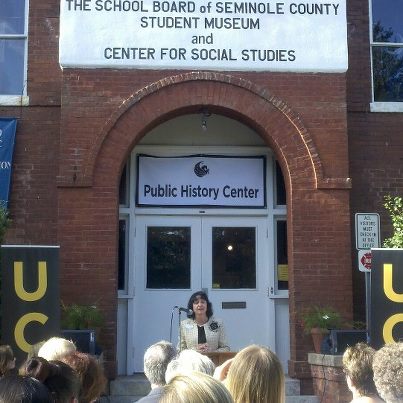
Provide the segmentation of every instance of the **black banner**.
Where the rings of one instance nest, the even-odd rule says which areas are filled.
[[[372,249],[371,288],[370,329],[370,339],[371,343],[375,348],[379,348],[386,343],[403,341],[403,249]]]
[[[1,250],[1,264],[2,292],[1,297],[2,319],[2,333],[1,337],[2,343],[11,345],[19,363],[26,358],[33,345],[52,336],[58,335],[60,331],[60,307],[59,284],[59,247],[49,246],[15,246],[2,245]]]

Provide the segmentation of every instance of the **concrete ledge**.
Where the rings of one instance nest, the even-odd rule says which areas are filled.
[[[312,365],[316,365],[334,367],[338,367],[342,368],[342,355],[332,355],[322,354],[312,353],[308,353],[308,363]]]
[[[341,355],[332,355],[309,353],[308,356],[308,362],[310,365],[311,373],[313,381],[314,392],[316,396],[320,397],[320,401],[323,403],[347,403],[351,401],[352,395],[348,388],[343,369]]]

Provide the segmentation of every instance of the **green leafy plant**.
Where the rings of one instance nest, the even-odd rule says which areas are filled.
[[[315,305],[305,311],[302,316],[303,321],[303,325],[305,333],[310,333],[313,328],[317,328],[325,330],[330,329],[335,329],[339,328],[343,324],[343,320],[341,316],[337,311],[330,307],[323,307]]]
[[[403,202],[402,197],[386,195],[384,198],[385,201],[384,206],[389,213],[392,222],[393,230],[393,235],[389,238],[385,239],[383,243],[383,247],[388,248],[403,248]]]
[[[104,317],[102,313],[96,305],[82,305],[78,304],[64,305],[62,302],[62,327],[65,329],[79,330],[88,329],[93,329],[98,328],[102,326],[104,322]]]
[[[0,204],[0,244],[1,244],[5,236],[6,231],[9,227],[11,225],[11,221],[9,217],[8,211],[5,207]]]

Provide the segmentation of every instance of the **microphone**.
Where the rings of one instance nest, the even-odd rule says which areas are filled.
[[[182,307],[176,306],[175,305],[174,310],[175,308],[179,310],[179,312],[185,312],[188,316],[189,314],[189,316],[193,314],[193,311],[190,309]]]

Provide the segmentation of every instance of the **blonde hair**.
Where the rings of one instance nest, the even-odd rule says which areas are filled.
[[[221,382],[206,374],[197,371],[189,373],[188,375],[175,375],[168,384],[164,386],[163,393],[159,401],[161,403],[233,403],[233,400],[229,392]]]
[[[225,382],[233,398],[235,403],[285,403],[285,378],[280,361],[276,355],[266,347],[257,345],[252,345],[245,348],[238,353],[233,360],[228,372],[227,378]]]
[[[347,348],[343,355],[343,368],[345,373],[350,379],[353,385],[362,396],[377,395],[377,391],[373,379],[373,371],[372,366],[375,350],[366,343],[358,343],[355,345]]]
[[[38,352],[38,357],[42,357],[49,361],[54,360],[59,360],[65,355],[71,352],[76,351],[76,347],[73,342],[63,338],[57,337],[52,337],[45,342],[40,348]]]

